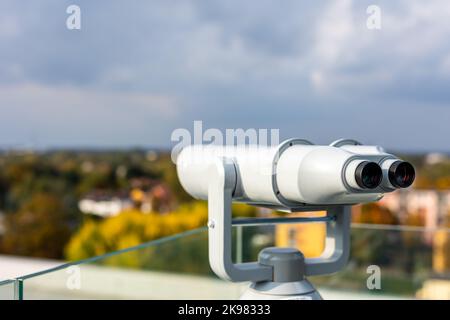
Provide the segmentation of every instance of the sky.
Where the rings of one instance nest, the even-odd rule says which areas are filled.
[[[236,128],[279,129],[281,138],[300,137],[319,144],[327,144],[339,138],[353,138],[362,142],[405,151],[450,151],[450,4],[447,0],[423,1],[418,0],[372,1],[228,0],[146,0],[120,1],[2,0],[0,7],[0,148],[93,148],[172,147],[171,134],[177,127],[193,130],[193,120],[202,120],[204,128],[232,129]],[[81,10],[81,30],[69,30],[66,26],[67,6],[77,4]],[[381,29],[368,29],[366,22],[370,15],[366,10],[370,4],[380,7]]]

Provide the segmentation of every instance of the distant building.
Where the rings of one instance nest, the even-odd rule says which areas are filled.
[[[422,190],[412,189],[410,190],[401,190],[386,194],[378,203],[398,215],[399,219],[403,222],[407,217],[408,213],[415,213],[419,212],[424,216],[425,224],[424,226],[428,228],[435,228],[442,224],[446,217],[450,212],[450,191]]]
[[[170,211],[173,209],[174,199],[173,195],[169,187],[164,183],[158,180],[146,178],[137,178],[130,181],[132,189],[129,196],[137,208],[139,208],[142,212],[146,213],[154,211],[154,212],[165,213]]]
[[[86,214],[93,214],[105,218],[114,216],[127,209],[135,208],[145,213],[153,212],[166,213],[173,209],[174,198],[169,187],[163,183],[157,180],[146,178],[135,178],[130,181],[131,190],[116,192],[112,192],[97,190],[88,194],[81,199],[78,204],[80,211]]]
[[[127,193],[112,193],[95,191],[87,195],[79,201],[78,206],[81,212],[88,214],[96,215],[105,218],[114,216],[126,209],[133,207],[133,202],[129,198]]]
[[[427,280],[423,284],[422,288],[417,293],[417,297],[423,299],[450,299],[450,283],[449,279],[450,271],[450,233],[447,229],[450,212],[450,191],[422,190],[410,189],[412,190],[404,190],[386,194],[379,204],[386,207],[395,213],[398,213],[400,219],[404,221],[409,213],[418,213],[424,217],[424,228],[437,229],[437,231],[424,233],[423,236],[432,248],[432,266],[435,277]],[[443,159],[436,155],[426,160],[435,163]]]
[[[449,157],[445,154],[439,153],[430,153],[425,156],[425,163],[429,165],[433,165],[447,161],[448,161]]]

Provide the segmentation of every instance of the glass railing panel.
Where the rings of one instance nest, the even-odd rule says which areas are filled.
[[[23,299],[208,299],[237,299],[245,289],[247,284],[235,284],[218,279],[210,269],[208,259],[207,229],[201,228],[187,233],[153,241],[139,246],[66,265],[39,273],[23,277]],[[450,299],[449,254],[450,229],[432,230],[416,227],[365,225],[352,225],[351,257],[347,266],[336,274],[309,278],[325,299],[429,298]],[[256,261],[260,250],[269,246],[285,246],[298,247],[308,256],[317,256],[323,248],[325,233],[324,224],[315,224],[239,227],[233,227],[233,261],[238,262]],[[375,276],[379,270],[379,286]]]
[[[422,227],[389,225],[353,224],[351,230],[351,252],[349,261],[345,268],[339,272],[332,275],[309,277],[310,281],[318,288],[325,299],[450,299],[450,228],[440,228],[430,229]],[[269,246],[282,246],[297,247],[308,257],[316,257],[323,251],[325,236],[325,225],[321,223],[310,223],[308,224],[285,224],[273,226],[245,227],[241,233],[242,244],[235,240],[236,261],[256,261],[258,252],[263,248]]]
[[[322,293],[331,297],[345,297],[345,293],[357,294],[362,298],[401,298],[424,299],[450,299],[450,229],[440,229],[428,230],[422,227],[361,225],[353,225],[351,235],[351,256],[348,265],[341,271],[332,275],[313,277],[309,279],[318,287],[323,287]]]
[[[0,281],[0,300],[13,300],[17,298],[15,292],[15,281],[13,280],[7,280],[3,281]]]
[[[217,278],[209,268],[208,256],[207,229],[203,228],[177,237],[170,237],[136,247],[87,260],[61,266],[53,270],[23,277],[24,285],[23,299],[235,299],[240,296],[243,285],[226,282]]]

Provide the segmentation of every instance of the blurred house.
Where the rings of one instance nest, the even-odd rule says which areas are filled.
[[[129,198],[128,193],[118,192],[95,191],[88,194],[79,201],[78,206],[81,212],[98,216],[105,218],[117,215],[119,213],[124,210],[132,207],[133,205],[132,201]]]
[[[419,214],[422,218],[426,229],[434,230],[434,232],[424,232],[424,240],[432,247],[432,263],[433,271],[438,275],[444,275],[448,276],[450,273],[450,234],[448,230],[450,214],[450,191],[422,190],[411,189],[409,190],[401,190],[387,194],[379,202],[380,205],[386,207],[393,212],[397,214],[401,222],[405,222],[410,214],[414,213]],[[440,280],[427,283],[427,287],[422,290],[420,294],[422,298],[433,297],[433,295],[426,294],[434,291],[430,289],[436,285],[441,289],[436,288],[437,291],[442,292],[443,282],[446,282],[447,287],[446,291],[450,289],[450,284],[449,280]],[[427,160],[433,162],[440,161],[441,157],[436,155]]]
[[[130,197],[136,208],[138,208],[145,213],[152,212],[167,213],[173,209],[174,197],[169,187],[164,183],[158,180],[147,178],[135,178],[130,181],[131,188]]]
[[[428,165],[433,165],[437,164],[442,163],[449,160],[449,158],[446,154],[440,153],[430,153],[425,156],[425,163]]]
[[[410,189],[412,190],[398,190],[398,191],[386,194],[378,203],[378,204],[387,208],[391,211],[397,214],[400,221],[403,222],[407,219],[409,213],[420,213],[424,219],[424,227],[429,228],[435,228],[442,225],[450,211],[450,191],[422,190]]]
[[[145,213],[153,212],[166,213],[173,209],[174,198],[168,186],[157,180],[146,178],[135,178],[130,181],[131,190],[116,192],[101,191],[97,190],[88,194],[80,200],[78,204],[80,211],[86,214],[93,214],[105,218],[114,216],[127,209],[135,208]]]

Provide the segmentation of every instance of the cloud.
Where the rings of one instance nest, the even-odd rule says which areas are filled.
[[[0,129],[0,145],[17,146],[25,145],[29,147],[42,148],[53,146],[75,145],[84,146],[95,145],[114,146],[135,145],[152,143],[151,133],[158,134],[158,130],[153,130],[160,123],[165,121],[170,122],[177,118],[179,114],[177,100],[173,97],[125,92],[106,92],[82,89],[71,86],[62,86],[58,87],[35,84],[20,84],[0,87],[0,95],[1,99],[0,110],[2,115]]]
[[[205,120],[205,125],[223,128],[279,128],[285,137],[304,135],[317,142],[325,142],[350,134],[362,141],[380,141],[391,147],[418,149],[430,147],[425,141],[433,141],[432,147],[438,149],[449,148],[445,137],[450,135],[450,127],[443,125],[450,109],[450,92],[448,88],[450,73],[450,25],[448,21],[450,6],[446,0],[427,2],[418,0],[380,1],[370,2],[381,7],[382,29],[374,31],[366,28],[368,2],[347,0],[309,2],[286,0],[281,6],[277,0],[246,1],[140,0],[124,4],[120,1],[98,2],[79,0],[82,13],[82,31],[70,31],[65,28],[66,8],[71,1],[18,2],[11,0],[0,4],[0,91],[8,96],[0,96],[0,108],[11,129],[13,121],[22,123],[21,129],[11,130],[5,141],[28,141],[37,135],[44,145],[101,145],[170,144],[170,131],[180,126],[190,128],[193,120]],[[421,141],[414,137],[413,125],[423,127]],[[33,114],[31,118],[21,120],[21,114]],[[64,115],[70,115],[70,121],[64,122]],[[86,130],[77,131],[81,122]],[[385,123],[384,130],[374,124]],[[84,114],[94,115],[88,121]]]

